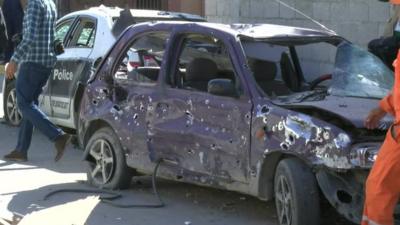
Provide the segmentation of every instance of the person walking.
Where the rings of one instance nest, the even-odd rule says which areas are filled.
[[[66,146],[71,141],[71,135],[65,133],[59,128],[49,121],[48,117],[38,108],[38,98],[51,73],[56,61],[56,54],[54,48],[55,37],[56,7],[53,0],[28,0],[23,22],[23,39],[16,49],[10,61],[5,67],[7,79],[12,79],[18,68],[16,87],[17,103],[23,117],[20,127],[17,144],[14,150],[10,153],[4,156],[4,160],[15,161],[27,161],[27,153],[31,143],[33,127],[37,128],[41,132],[54,142],[56,152],[55,161],[57,161],[63,156]]]

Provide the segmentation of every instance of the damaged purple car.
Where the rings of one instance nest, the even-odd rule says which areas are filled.
[[[178,22],[141,23],[129,28],[118,40],[87,85],[82,102],[79,125],[80,142],[85,148],[85,157],[88,162],[88,180],[94,185],[109,188],[127,188],[133,175],[152,173],[156,163],[160,158],[168,162],[159,173],[162,177],[249,194],[264,200],[275,200],[280,225],[320,225],[320,205],[322,198],[326,198],[337,211],[351,221],[359,223],[363,204],[363,185],[392,118],[385,118],[378,130],[367,130],[363,125],[363,121],[370,109],[376,107],[379,100],[389,92],[393,84],[393,74],[378,58],[353,45],[340,36],[328,32],[292,27],[262,24],[256,25],[228,25],[208,23]],[[141,62],[131,63],[131,55],[135,52],[144,57]]]

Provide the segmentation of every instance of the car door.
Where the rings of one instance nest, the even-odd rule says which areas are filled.
[[[96,18],[85,16],[80,16],[75,23],[72,30],[69,34],[64,42],[65,44],[65,52],[57,57],[57,62],[53,71],[53,74],[49,80],[49,100],[51,108],[51,116],[54,118],[63,119],[67,119],[71,118],[72,100],[74,96],[80,76],[91,68],[92,61],[89,57],[93,49],[96,32]]]
[[[76,17],[74,16],[75,17],[70,17],[66,18],[61,21],[58,21],[56,28],[55,38],[61,41],[66,45],[68,38],[71,34],[73,29],[76,22]],[[43,89],[41,96],[39,98],[39,104],[42,111],[47,115],[52,116],[52,113],[50,101],[50,87],[51,81],[53,78],[53,74],[49,79],[49,80]]]
[[[244,86],[239,76],[237,63],[233,63],[234,56],[232,48],[222,36],[218,36],[218,30],[206,34],[190,31],[191,34],[186,34],[173,41],[177,43],[182,43],[181,48],[177,51],[177,46],[172,47],[176,53],[175,57],[170,57],[166,65],[176,65],[167,70],[167,87],[163,88],[158,95],[153,96],[153,104],[147,114],[148,128],[148,144],[153,160],[161,158],[177,164],[181,168],[182,178],[186,173],[198,175],[192,176],[199,182],[210,184],[218,184],[217,181],[230,182],[235,181],[246,182],[248,174],[248,157],[250,146],[250,127],[252,104],[249,97],[242,91]],[[235,92],[224,96],[208,92],[210,82],[222,82],[230,81],[234,86]]]
[[[147,111],[152,108],[152,100],[153,92],[158,88],[157,84],[160,70],[160,65],[156,63],[163,57],[165,50],[166,43],[169,37],[170,32],[165,30],[159,30],[146,32],[133,36],[128,40],[120,41],[113,51],[118,51],[118,56],[115,60],[116,62],[111,73],[113,75],[112,84],[112,90],[108,87],[99,87],[99,98],[106,93],[112,94],[113,103],[110,107],[112,118],[113,127],[119,127],[116,131],[121,138],[120,141],[123,147],[131,153],[127,159],[128,165],[135,165],[135,168],[146,169],[152,170],[150,160],[149,153],[147,150],[147,123],[146,119]],[[144,61],[145,56],[149,59],[152,63]]]

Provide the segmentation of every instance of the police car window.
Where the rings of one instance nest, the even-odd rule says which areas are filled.
[[[55,36],[55,38],[60,40],[63,41],[64,41],[65,37],[70,29],[73,22],[73,19],[69,20],[68,20],[57,26]]]
[[[123,82],[145,84],[156,84],[160,70],[161,63],[165,50],[166,43],[169,37],[169,32],[153,32],[141,36],[135,40],[133,42],[122,55],[116,68],[116,72],[114,74],[114,79],[118,82]]]
[[[94,44],[95,34],[96,29],[95,28],[95,23],[91,21],[86,21],[81,24],[77,38],[76,43],[73,45],[79,47],[83,47],[92,48]]]

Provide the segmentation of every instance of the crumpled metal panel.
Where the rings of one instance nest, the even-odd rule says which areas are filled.
[[[253,136],[252,143],[252,167],[256,172],[261,166],[256,163],[262,163],[263,159],[273,152],[281,152],[284,154],[295,155],[305,160],[307,163],[315,165],[323,165],[329,168],[336,169],[349,169],[353,167],[349,158],[349,153],[351,144],[351,140],[347,133],[340,129],[328,123],[304,114],[278,107],[261,100],[255,107],[252,132]]]
[[[364,120],[368,115],[368,114],[373,108],[378,106],[379,100],[370,98],[364,98],[346,97],[332,96],[324,94],[323,99],[319,99],[315,101],[305,101],[301,100],[301,93],[299,94],[284,98],[274,100],[274,103],[282,106],[299,107],[304,106],[309,107],[313,107],[325,110],[331,113],[340,116],[344,120],[348,121],[352,124],[357,128],[364,128]],[[387,130],[390,125],[393,121],[393,116],[387,115],[380,123],[379,129]]]
[[[349,173],[339,175],[329,171],[325,170],[320,170],[316,173],[316,177],[322,192],[326,198],[336,209],[339,213],[354,223],[358,223],[361,222],[364,199],[364,191],[363,184],[357,182],[353,174]]]

